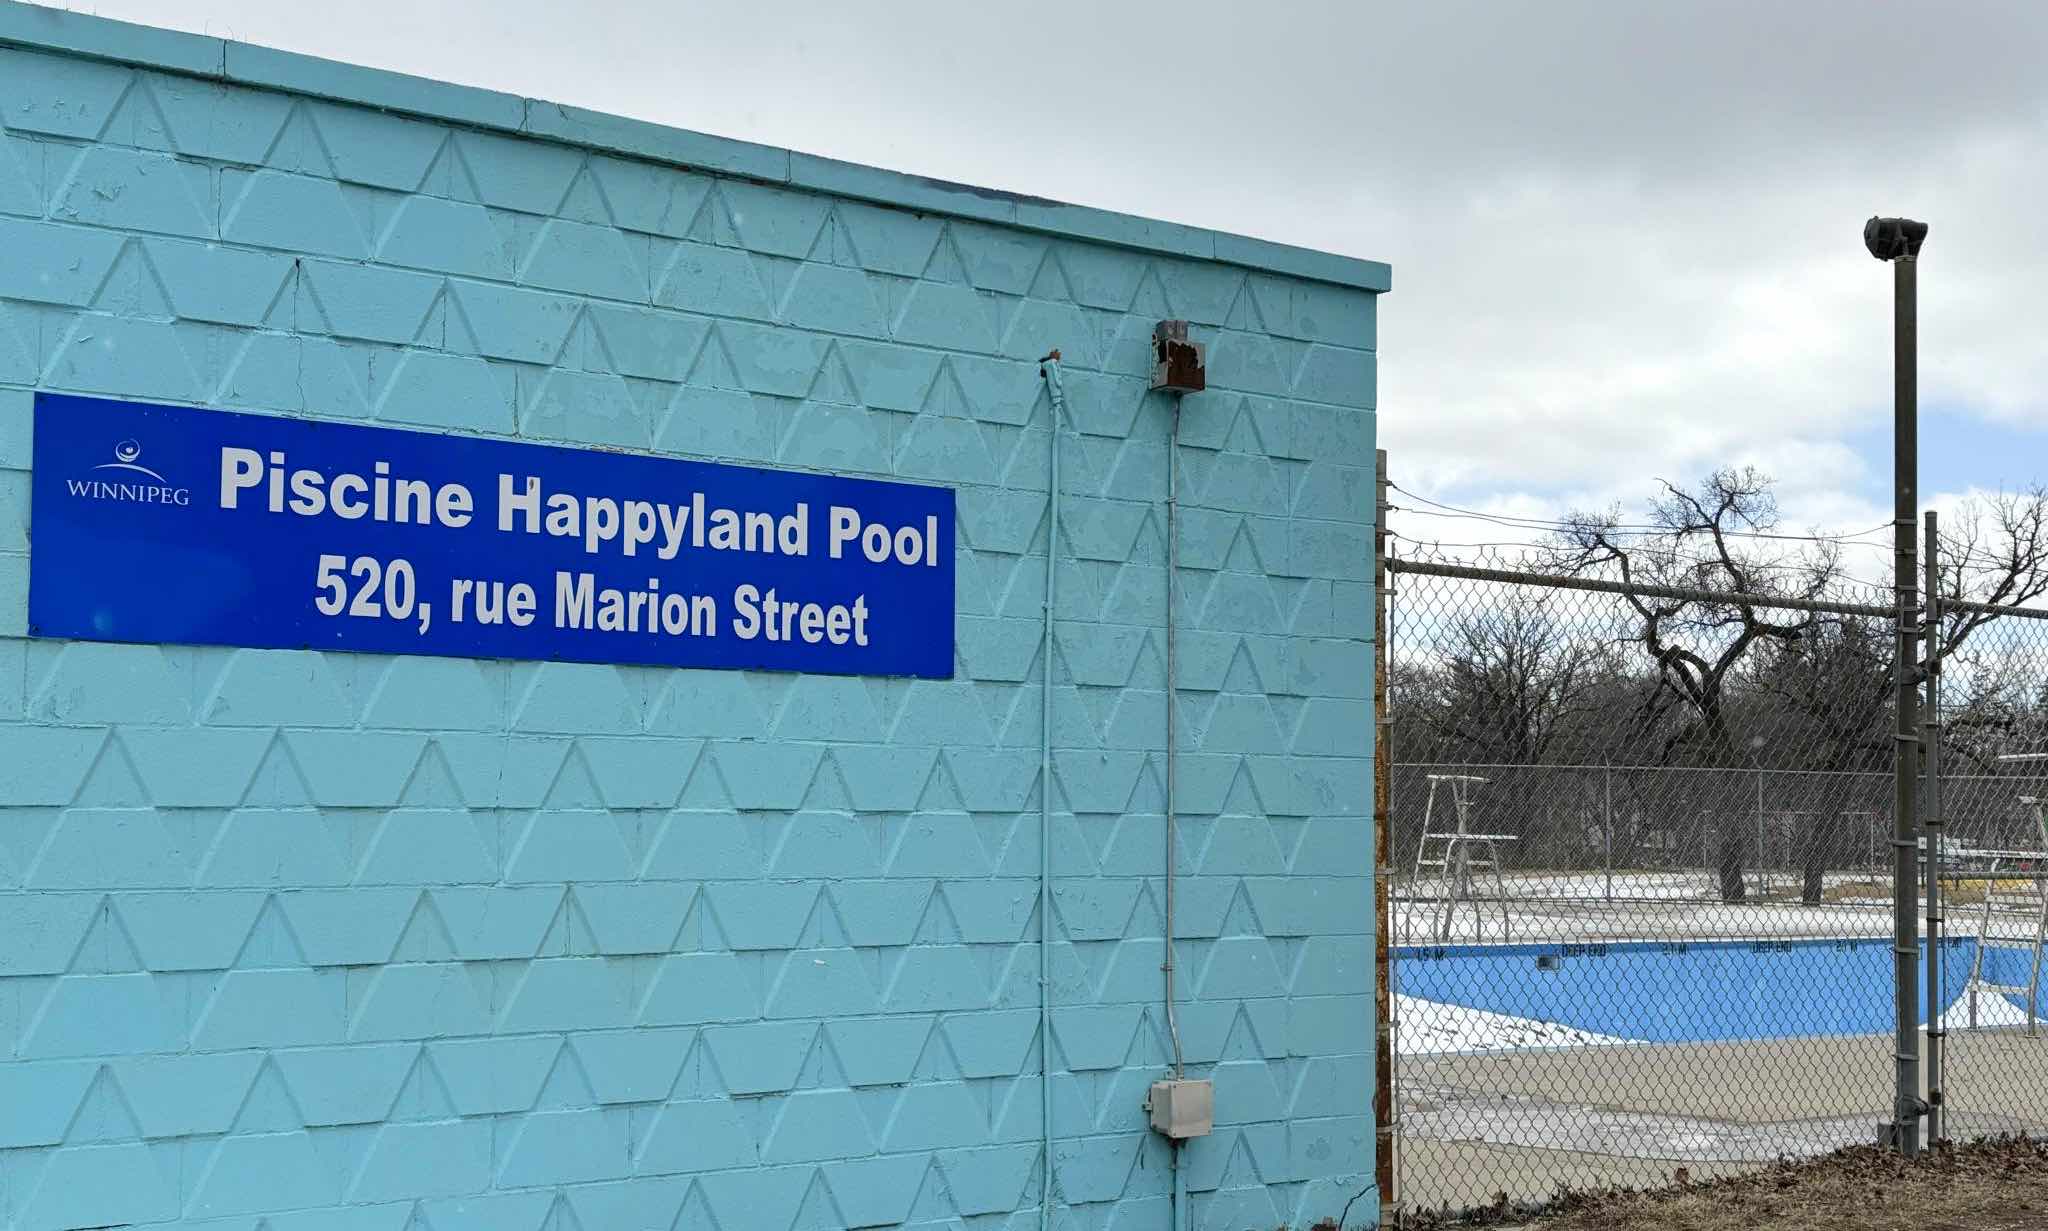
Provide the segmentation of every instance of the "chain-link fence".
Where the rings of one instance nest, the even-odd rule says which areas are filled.
[[[1390,922],[1400,1202],[1410,1208],[1465,1208],[1544,1199],[1560,1188],[1697,1178],[1874,1139],[1894,1108],[1895,615],[1888,593],[1829,587],[1825,596],[1695,591],[1445,564],[1389,561],[1388,660],[1394,888]],[[2048,763],[2000,759],[2048,747],[2048,622],[1990,607],[1974,625],[1957,606],[1942,625],[1956,644],[1940,686],[1948,755],[1939,781],[1946,927],[1938,942],[1935,1042],[1949,1028],[1945,1133],[1958,1138],[2048,1125],[2048,1023],[2033,1031],[2028,1006],[2048,1000],[2035,973],[2048,917],[2048,827],[2031,798],[2048,795]],[[1929,990],[1924,932],[1918,993],[1923,1030]]]
[[[1939,905],[1934,912],[1944,937],[1942,984],[1958,989],[1937,1023],[1933,1040],[1937,1078],[1943,1093],[1938,1122],[1949,1137],[2048,1130],[2048,1028],[2040,1020],[2047,1006],[2041,985],[2043,942],[2048,938],[2048,816],[2042,811],[2048,783],[2048,612],[1951,603],[1935,605],[1939,670],[1930,689],[1939,720],[1931,786],[1924,795]]]

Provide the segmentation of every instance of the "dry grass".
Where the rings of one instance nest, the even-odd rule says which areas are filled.
[[[1779,1163],[1763,1171],[1694,1184],[1680,1168],[1673,1186],[1657,1190],[1566,1193],[1535,1214],[1500,1209],[1478,1221],[1542,1231],[1963,1231],[2015,1231],[2048,1227],[2048,1144],[2018,1137],[1942,1148],[1910,1164],[1874,1146],[1853,1147],[1817,1159]],[[1411,1228],[1443,1224],[1410,1218]]]
[[[1981,905],[1988,891],[2005,896],[2022,896],[2030,893],[2034,882],[2027,878],[1974,878],[1943,882],[1943,897],[1950,906]],[[1860,880],[1843,882],[1827,887],[1823,893],[1823,901],[1829,903],[1858,902],[1890,902],[1892,893],[1890,881]]]
[[[1889,901],[1892,895],[1892,889],[1890,881],[1863,880],[1843,882],[1824,888],[1821,899],[1828,903],[1839,903],[1847,901],[1865,902],[1877,900]]]
[[[1943,883],[1943,897],[1949,905],[1982,904],[1988,891],[2006,897],[2023,897],[2032,893],[2035,882],[2026,878],[1980,878]]]

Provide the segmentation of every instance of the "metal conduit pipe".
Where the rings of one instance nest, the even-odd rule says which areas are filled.
[[[1040,371],[1049,393],[1047,531],[1041,657],[1041,691],[1039,928],[1039,1035],[1041,1054],[1041,1196],[1039,1225],[1043,1231],[1050,1229],[1053,1186],[1053,1102],[1050,1084],[1052,1043],[1050,1025],[1051,866],[1052,812],[1053,652],[1060,500],[1059,461],[1059,433],[1066,412],[1058,349],[1052,350],[1042,359]]]
[[[1184,1055],[1177,1011],[1175,940],[1177,861],[1177,749],[1176,596],[1178,581],[1177,491],[1180,406],[1176,398],[1171,405],[1170,434],[1166,460],[1167,478],[1166,522],[1167,556],[1164,669],[1165,673],[1164,872],[1164,1000],[1172,1054],[1174,1079],[1184,1078]],[[1172,1215],[1176,1227],[1183,1231],[1191,1225],[1183,1162],[1183,1142],[1176,1140],[1170,1142],[1173,1178]]]
[[[1165,593],[1165,762],[1164,785],[1165,806],[1164,917],[1165,947],[1163,964],[1165,1008],[1172,1052],[1174,1078],[1184,1078],[1184,1056],[1177,1014],[1175,939],[1177,864],[1177,748],[1176,605],[1178,576],[1177,497],[1179,405],[1173,404],[1167,459],[1166,538],[1168,559]]]

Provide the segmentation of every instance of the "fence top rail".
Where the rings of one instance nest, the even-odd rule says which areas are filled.
[[[2036,620],[2048,620],[2048,609],[2010,606],[1973,602],[1942,597],[1938,601],[1939,609],[1944,612],[1957,611]]]
[[[1704,766],[1688,765],[1665,765],[1619,762],[1542,762],[1524,763],[1451,761],[1395,761],[1390,767],[1397,770],[1424,770],[1450,768],[1473,770],[1594,774],[1613,772],[1630,774],[1647,773],[1686,773],[1727,775],[1860,778],[1891,782],[1895,778],[1891,769],[1858,770],[1806,769],[1749,765]],[[2012,785],[2048,775],[2048,770],[2016,770],[2006,774],[1960,773],[1943,772],[1940,776],[1943,783],[1998,783]]]
[[[1597,592],[1631,596],[1731,604],[1744,607],[1796,610],[1821,614],[1857,615],[1895,618],[1899,610],[1894,606],[1741,594],[1703,589],[1610,581],[1599,579],[1505,570],[1390,557],[1384,562],[1390,572]],[[1945,607],[1954,608],[1963,605],[1944,602]],[[1993,608],[1998,613],[2019,609]]]
[[[1746,595],[1723,591],[1633,583],[1389,557],[1384,562],[1391,572],[1630,595],[1837,614],[1896,617],[1897,607],[1889,605]],[[1942,596],[1938,601],[1943,612],[1965,612],[2048,622],[2048,608],[2023,607],[1976,602]]]

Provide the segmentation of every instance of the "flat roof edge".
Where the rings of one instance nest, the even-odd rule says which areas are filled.
[[[0,45],[59,53],[288,92],[448,123],[534,137],[683,167],[804,188],[901,208],[1002,224],[1036,232],[1175,256],[1212,260],[1256,270],[1375,292],[1391,290],[1391,269],[1384,263],[987,188],[973,187],[472,87],[211,37],[123,22],[15,0],[0,0]]]

